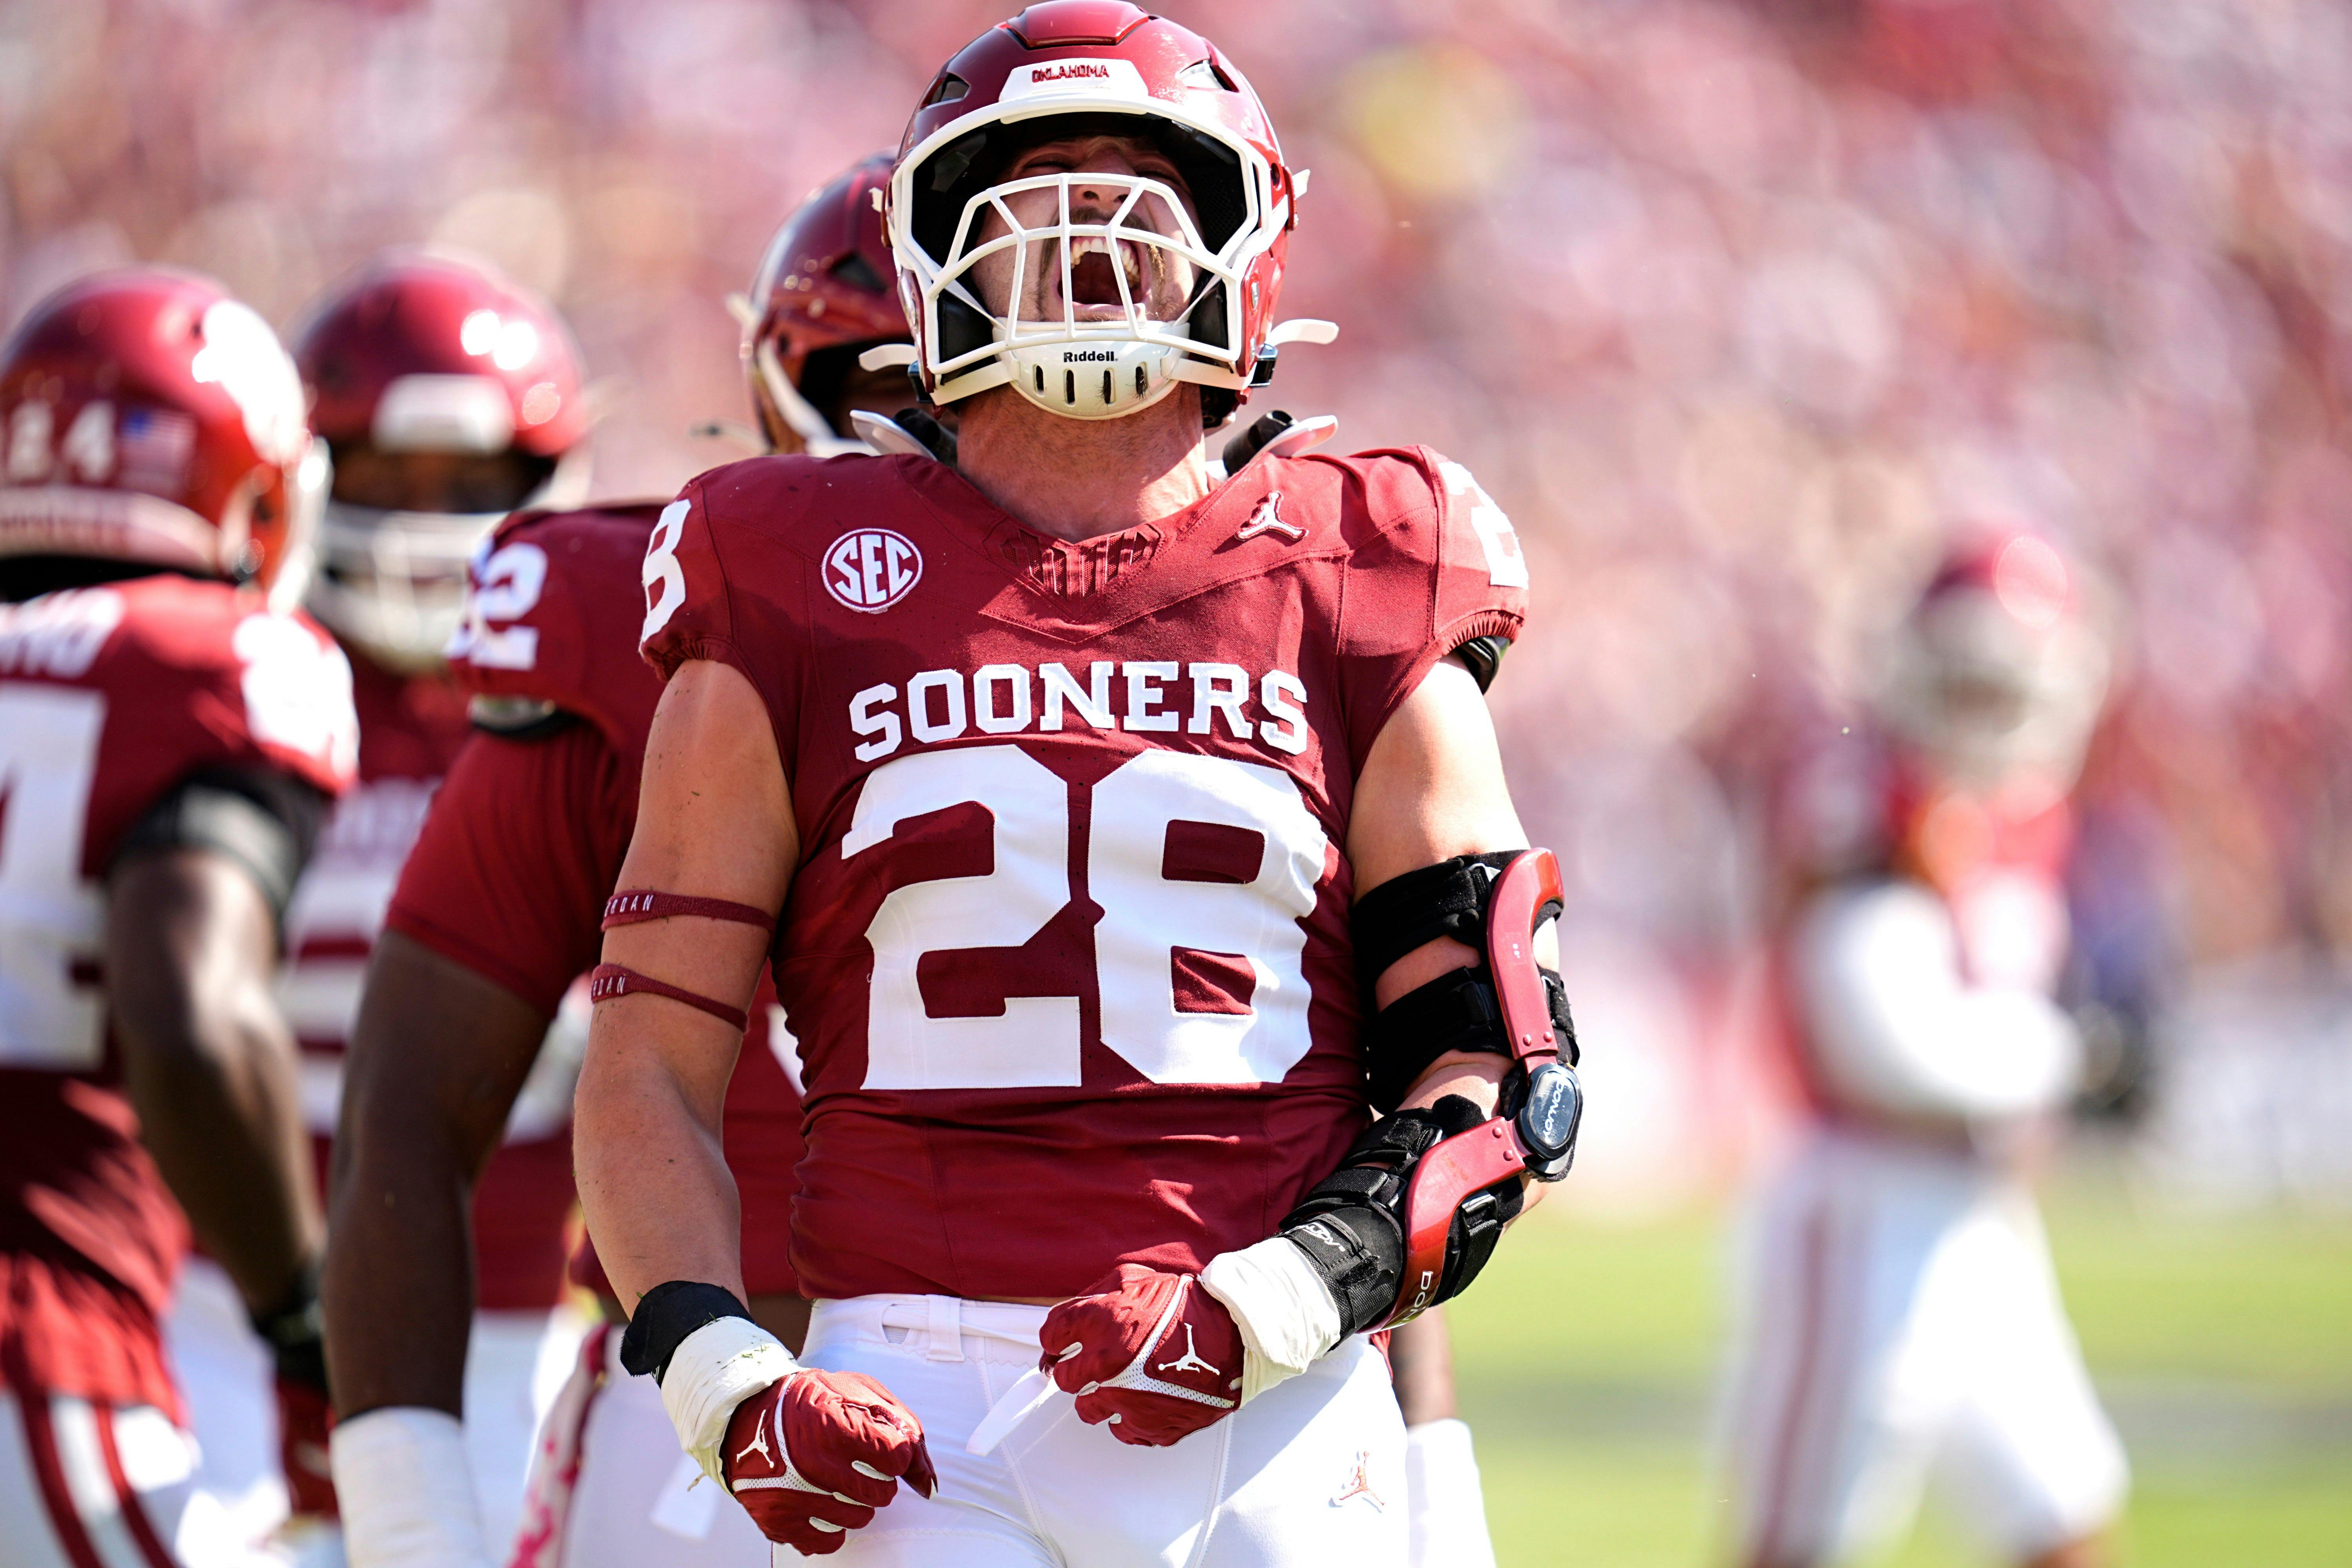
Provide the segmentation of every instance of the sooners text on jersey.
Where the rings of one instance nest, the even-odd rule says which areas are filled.
[[[1122,1260],[1194,1269],[1218,1251],[1262,1239],[1362,1125],[1356,979],[1347,923],[1351,878],[1342,851],[1355,779],[1379,731],[1434,661],[1473,636],[1512,636],[1524,617],[1525,564],[1507,522],[1459,467],[1416,449],[1340,459],[1260,460],[1177,518],[1072,545],[1043,538],[992,506],[953,469],[919,458],[760,458],[707,473],[664,511],[644,565],[646,654],[665,673],[698,658],[741,668],[768,707],[796,805],[803,857],[773,951],[777,985],[802,1047],[808,1111],[793,1255],[812,1296],[928,1290],[969,1296],[1045,1296],[1079,1291]],[[1270,506],[1290,528],[1249,527]]]
[[[331,638],[307,617],[266,615],[227,585],[161,574],[111,585],[60,592],[0,609],[0,1382],[23,1379],[37,1390],[174,1408],[153,1326],[187,1241],[184,1223],[140,1142],[107,1022],[103,986],[104,874],[128,829],[177,783],[205,768],[264,769],[289,773],[331,794],[349,784],[357,750],[349,667]]]

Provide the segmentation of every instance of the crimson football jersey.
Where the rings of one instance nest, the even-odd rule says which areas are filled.
[[[793,1258],[813,1297],[903,1291],[1039,1298],[1081,1291],[1122,1261],[1195,1270],[1218,1252],[1262,1240],[1365,1124],[1345,837],[1355,781],[1381,729],[1437,659],[1473,637],[1513,637],[1524,618],[1526,565],[1507,521],[1461,468],[1423,449],[1257,462],[1174,518],[1075,544],[1042,537],[993,506],[953,468],[919,458],[759,458],[710,471],[664,511],[644,566],[646,655],[666,675],[691,658],[739,668],[764,699],[794,799],[802,854],[772,959],[800,1050],[807,1110]]]
[[[303,1053],[303,1100],[324,1184],[330,1142],[339,1116],[344,1052],[356,1018],[373,945],[401,869],[444,776],[471,732],[463,689],[445,677],[392,673],[362,658],[353,660],[354,700],[360,721],[359,781],[332,813],[287,912],[289,960],[281,982],[281,1000]],[[557,1093],[526,1106],[486,1168],[475,1194],[475,1232],[479,1302],[489,1310],[544,1310],[562,1298],[568,1226],[574,1202],[569,1142],[569,1095]]]
[[[467,619],[452,649],[452,668],[468,689],[494,698],[550,704],[583,721],[532,740],[477,733],[454,768],[402,878],[387,923],[547,1013],[599,958],[603,906],[613,890],[635,825],[640,763],[662,682],[636,656],[633,635],[644,611],[639,575],[658,504],[562,513],[520,513],[505,522],[475,559]],[[797,1062],[772,993],[762,982],[728,1094],[722,1139],[742,1197],[745,1286],[755,1294],[797,1292],[786,1249],[793,1168],[801,1156]],[[612,1294],[584,1248],[573,1276],[590,1288]]]
[[[103,985],[104,876],[124,836],[172,787],[203,769],[276,770],[332,794],[350,784],[357,748],[349,668],[330,637],[307,617],[269,615],[228,585],[161,574],[0,605],[0,1384],[175,1408],[155,1329],[187,1242],[186,1225],[139,1139],[137,1119],[121,1087],[119,1048],[110,1034]]]

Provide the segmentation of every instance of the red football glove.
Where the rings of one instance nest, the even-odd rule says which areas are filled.
[[[1086,1423],[1108,1423],[1118,1440],[1135,1446],[1170,1446],[1237,1408],[1244,1344],[1228,1309],[1202,1289],[1196,1277],[1128,1263],[1082,1295],[1054,1307],[1041,1330],[1042,1368],[1051,1373],[1059,1387],[1076,1395],[1076,1412]]]
[[[327,1394],[312,1386],[280,1376],[275,1384],[279,1428],[281,1462],[289,1494],[291,1514],[335,1519],[340,1512],[330,1464],[330,1434],[334,1421]]]
[[[726,1482],[766,1537],[810,1556],[838,1551],[848,1531],[861,1528],[895,1497],[898,1477],[927,1499],[938,1485],[919,1418],[879,1384],[857,1373],[803,1371],[741,1402],[730,1417],[721,1456]]]

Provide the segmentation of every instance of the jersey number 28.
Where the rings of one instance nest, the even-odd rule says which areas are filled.
[[[1137,754],[1094,784],[1084,868],[1087,896],[1103,912],[1094,932],[1103,1043],[1155,1084],[1239,1085],[1280,1080],[1308,1050],[1308,988],[1303,973],[1304,927],[1325,867],[1328,840],[1289,774],[1271,767],[1163,749]],[[1081,1079],[1081,1016],[1077,996],[1008,996],[998,1016],[928,1016],[916,970],[926,952],[1022,946],[1073,900],[1076,853],[1070,826],[1071,785],[1014,744],[991,744],[926,752],[888,763],[867,777],[841,849],[845,860],[889,843],[903,822],[961,805],[978,804],[993,817],[992,868],[987,874],[907,882],[886,896],[866,934],[874,952],[866,1088],[897,1089],[1076,1086]],[[1264,847],[1255,876],[1245,881],[1173,879],[1165,874],[1171,826],[1179,823],[1256,833]],[[1246,1011],[1189,1011],[1180,1007],[1174,975],[1178,953],[1184,950],[1241,960],[1254,978]]]

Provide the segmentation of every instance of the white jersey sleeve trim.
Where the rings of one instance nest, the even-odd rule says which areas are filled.
[[[2032,990],[1970,984],[1962,972],[1958,933],[1947,906],[1916,884],[1888,882],[1835,891],[1822,899],[1802,920],[1794,948],[1795,978],[1817,1063],[1833,1088],[1865,1105],[1896,1113],[1996,1118],[2047,1110],[2061,1102],[2081,1079],[2081,1040],[2070,1019],[2049,997]]]

